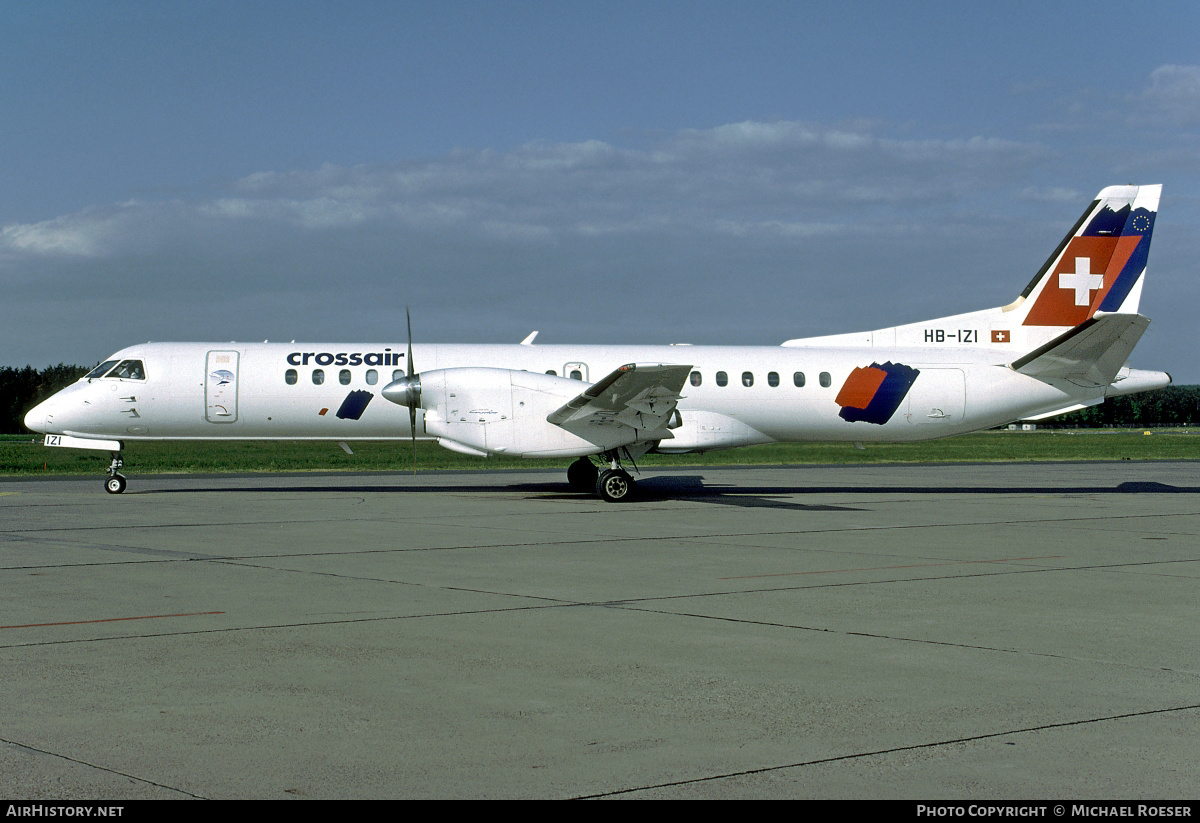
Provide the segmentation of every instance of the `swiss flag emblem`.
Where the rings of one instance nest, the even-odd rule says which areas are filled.
[[[1129,237],[1105,236],[1078,236],[1073,238],[1048,277],[1043,280],[1042,288],[1024,321],[1024,325],[1041,326],[1075,326],[1089,318],[1100,304],[1139,241],[1141,236],[1134,235]]]

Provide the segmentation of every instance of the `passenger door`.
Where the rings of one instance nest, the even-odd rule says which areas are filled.
[[[206,358],[205,395],[205,418],[208,422],[224,424],[236,422],[238,418],[238,375],[239,353],[235,351],[209,351]]]

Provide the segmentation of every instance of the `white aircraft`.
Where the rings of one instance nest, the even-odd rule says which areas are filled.
[[[1161,185],[1105,187],[1016,300],[1007,306],[861,333],[792,340],[771,347],[534,345],[535,332],[516,345],[418,345],[406,344],[278,344],[150,343],[125,348],[26,414],[25,426],[46,435],[45,445],[111,451],[106,490],[124,491],[122,447],[129,440],[397,440],[431,438],[450,450],[478,456],[575,457],[566,474],[571,485],[615,502],[629,497],[635,486],[624,466],[648,452],[683,453],[783,441],[899,442],[941,438],[1022,420],[1038,420],[1100,403],[1106,398],[1167,386],[1169,374],[1128,368],[1125,362],[1149,323],[1138,308]]]

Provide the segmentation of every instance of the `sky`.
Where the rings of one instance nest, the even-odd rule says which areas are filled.
[[[518,342],[536,328],[539,343],[670,343],[773,345],[792,338],[879,328],[1006,304],[1017,296],[1101,187],[1125,183],[1165,185],[1140,310],[1154,321],[1130,361],[1135,367],[1168,370],[1179,383],[1200,383],[1194,317],[1200,306],[1200,4],[1193,2],[983,3],[621,2],[357,2],[0,0],[0,365],[92,364],[121,347],[148,340],[402,342],[408,306],[417,342]]]

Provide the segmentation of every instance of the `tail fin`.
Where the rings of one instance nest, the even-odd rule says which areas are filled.
[[[1016,313],[1025,342],[1038,347],[1009,364],[1015,370],[1044,381],[1063,380],[1080,387],[1108,387],[1133,375],[1123,365],[1151,321],[1137,313],[1152,232],[1161,193],[1161,185],[1145,186],[1117,186],[1104,189],[1031,282],[1018,301],[1002,311]],[[1149,388],[1170,384],[1166,373],[1139,372],[1139,382]]]
[[[1008,321],[1026,332],[1026,341],[1037,346],[1039,337],[1047,341],[1101,313],[1137,314],[1151,236],[1161,193],[1161,185],[1115,186],[1103,189],[1027,287],[1017,301],[1005,308]]]
[[[1161,193],[1162,185],[1112,186],[1102,190],[1017,299],[1006,306],[867,332],[788,340],[781,345],[798,347],[825,346],[867,347],[880,346],[946,347],[958,345],[988,347],[1004,354],[1036,351],[1063,342],[1063,335],[1097,317],[1112,314],[1137,316],[1151,237]],[[1105,336],[1116,327],[1105,323]],[[1128,341],[1126,331],[1117,336]]]

